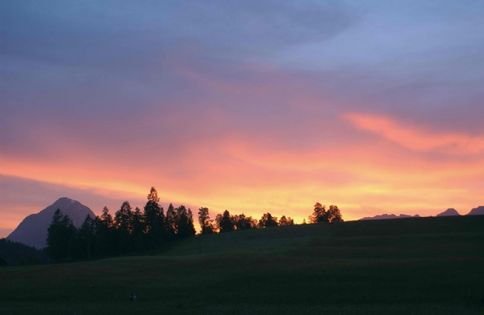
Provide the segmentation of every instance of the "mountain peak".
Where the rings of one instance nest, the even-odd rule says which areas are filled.
[[[68,216],[76,227],[80,227],[87,216],[94,218],[95,214],[89,208],[78,201],[67,197],[61,197],[54,202],[54,203],[37,213],[29,215],[25,218],[22,221],[18,226],[7,238],[10,240],[34,247],[39,248],[43,248],[46,246],[47,236],[47,231],[55,211],[59,209],[64,214]]]
[[[61,197],[55,201],[51,206],[56,205],[65,206],[70,205],[79,204],[83,205],[78,201],[67,197]]]
[[[469,215],[484,215],[484,206],[479,206],[477,207],[472,209],[468,214]]]
[[[446,210],[438,214],[437,213],[437,217],[448,216],[457,216],[461,215],[457,212],[457,210],[453,208],[450,208]]]

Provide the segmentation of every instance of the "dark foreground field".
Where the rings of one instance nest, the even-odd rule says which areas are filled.
[[[145,313],[168,314],[428,314],[484,314],[484,217],[460,217],[364,222],[351,222],[330,226],[311,225],[216,235],[185,241],[163,255],[156,256],[128,257],[78,263],[22,267],[11,267],[0,269],[0,314],[124,314]],[[128,297],[131,291],[138,293],[138,300],[131,303]]]

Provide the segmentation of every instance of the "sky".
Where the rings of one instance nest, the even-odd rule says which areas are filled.
[[[185,204],[193,208],[208,206],[212,215],[226,210],[260,217],[264,211],[292,216],[299,223],[311,213],[313,203],[338,204],[346,221],[383,213],[433,215],[452,206],[464,214],[484,201],[484,2],[472,0],[382,1],[286,1],[282,0],[156,1],[27,1],[6,0],[0,2],[0,237],[5,236],[27,215],[41,210],[63,195],[77,199],[99,213],[105,204],[114,212],[124,199],[141,208],[152,185],[156,187],[163,203]]]

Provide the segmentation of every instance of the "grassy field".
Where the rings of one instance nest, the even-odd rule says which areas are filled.
[[[196,238],[178,244],[167,252],[154,256],[127,257],[66,264],[0,268],[0,314],[126,314],[143,313],[166,314],[418,314],[484,314],[484,217],[469,217],[408,219],[384,221],[350,222],[334,225],[308,225],[283,228],[240,232]],[[133,290],[138,296],[137,301],[131,302],[128,297]]]

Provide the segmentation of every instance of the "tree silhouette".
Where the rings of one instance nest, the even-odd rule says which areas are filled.
[[[137,206],[132,214],[131,221],[131,238],[132,244],[135,250],[139,251],[143,250],[145,246],[144,241],[145,232],[146,228],[144,215]]]
[[[278,225],[277,218],[272,216],[269,212],[268,213],[264,213],[260,220],[258,224],[260,228],[277,227]]]
[[[340,211],[338,207],[335,205],[331,205],[327,211],[324,206],[320,205],[322,204],[318,202],[314,205],[314,209],[312,214],[309,219],[310,219],[311,223],[330,223],[343,222],[342,216]]]
[[[279,220],[279,226],[283,226],[294,225],[294,222],[292,218],[290,217],[286,217],[284,214]]]
[[[132,241],[130,235],[132,231],[132,220],[133,214],[131,206],[129,202],[125,201],[121,206],[121,207],[115,214],[115,222],[117,241],[117,248],[120,253],[130,252],[133,246]]]
[[[331,205],[328,210],[326,214],[327,216],[327,221],[330,223],[343,222],[342,215],[339,209],[336,205]]]
[[[213,227],[212,222],[210,219],[209,213],[209,209],[205,207],[201,207],[198,212],[198,219],[201,229],[201,234],[212,234],[213,232]]]
[[[234,231],[234,224],[228,210],[225,210],[222,215],[218,214],[216,219],[218,228],[219,228],[219,231],[223,233],[228,232]]]
[[[177,232],[177,215],[174,206],[170,203],[167,210],[166,214],[165,223],[165,229],[167,234],[169,238],[174,238]]]
[[[312,214],[309,218],[310,222],[312,223],[316,223],[327,222],[327,218],[325,206],[318,202],[316,202],[315,206],[314,204],[314,209]]]
[[[121,232],[121,231],[127,234],[130,234],[131,229],[132,213],[132,209],[130,204],[128,201],[124,201],[119,210],[115,213],[115,225],[117,230]]]
[[[78,238],[77,236],[78,243],[78,247],[75,256],[79,258],[86,259],[91,259],[94,254],[95,243],[96,237],[96,221],[89,216],[86,216],[86,218],[78,231]]]
[[[163,209],[159,204],[159,199],[158,194],[155,188],[152,186],[150,192],[147,197],[148,200],[144,208],[144,217],[145,229],[146,235],[149,241],[154,246],[161,243],[166,235],[165,220]]]
[[[107,207],[103,208],[102,214],[94,219],[87,217],[78,231],[73,225],[72,221],[59,210],[55,212],[48,230],[48,246],[46,251],[53,260],[84,259],[89,259],[97,257],[104,257],[142,251],[159,247],[166,242],[195,236],[192,210],[182,205],[177,208],[170,204],[165,215],[162,208],[159,204],[159,197],[155,188],[151,187],[143,211],[137,207],[133,211],[128,201],[123,202],[119,210],[112,217]],[[239,230],[294,225],[293,219],[284,215],[279,220],[270,213],[264,213],[259,221],[242,213],[231,216],[227,209],[221,214],[217,214],[215,221],[215,227],[222,233]],[[328,211],[321,203],[317,202],[309,219],[313,223],[319,223],[323,222],[332,223],[343,221],[341,212],[336,205],[329,206]],[[198,220],[200,224],[202,234],[209,234],[214,232],[214,224],[210,217],[208,208],[202,206],[198,211]],[[305,219],[302,224],[307,224]]]
[[[249,216],[250,217],[245,216],[245,214],[238,214],[240,215],[235,215],[231,217],[232,221],[235,226],[236,230],[242,230],[253,229],[257,227],[257,222],[256,220]]]
[[[193,216],[191,210],[186,208],[186,207],[182,205],[176,209],[176,226],[177,234],[176,234],[178,238],[184,238],[189,237],[195,235],[195,229],[193,223]]]
[[[96,231],[95,244],[95,251],[96,255],[101,257],[106,256],[110,256],[114,254],[114,250],[116,245],[115,241],[115,237],[114,222],[108,208],[104,207],[101,215],[95,218],[95,227]]]
[[[57,209],[53,216],[52,222],[48,229],[47,248],[47,252],[50,257],[55,260],[64,260],[72,257],[71,250],[75,241],[76,234],[76,230],[69,217],[65,215],[64,216],[60,210],[61,209]]]

